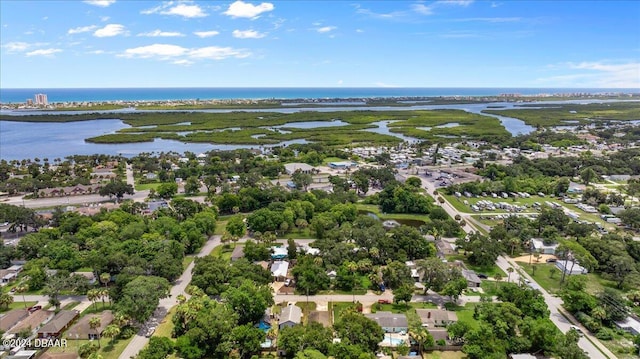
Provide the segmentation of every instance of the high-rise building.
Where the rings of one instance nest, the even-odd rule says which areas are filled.
[[[48,104],[47,94],[36,94],[35,97],[35,101],[36,105],[43,106],[47,106]]]
[[[31,99],[27,99],[26,101],[26,105],[31,106],[33,105],[33,100]]]

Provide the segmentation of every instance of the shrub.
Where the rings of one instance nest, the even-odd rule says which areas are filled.
[[[444,339],[440,339],[436,341],[436,345],[440,346],[444,346],[446,345],[446,341]]]
[[[601,340],[612,340],[614,336],[614,331],[608,328],[600,328],[596,334],[595,337]]]

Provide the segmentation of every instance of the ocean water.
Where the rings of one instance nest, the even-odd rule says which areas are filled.
[[[34,99],[34,95],[38,93],[47,94],[49,102],[120,101],[187,100],[199,99],[203,100],[216,99],[297,99],[328,98],[365,98],[388,97],[422,97],[445,96],[492,96],[506,93],[527,95],[546,94],[573,93],[639,93],[640,89],[602,89],[540,88],[380,88],[313,88],[308,88],[60,88],[0,89],[0,103],[24,103],[28,99]]]

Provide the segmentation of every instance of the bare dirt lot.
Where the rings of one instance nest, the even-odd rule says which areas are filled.
[[[541,255],[538,262],[535,257],[530,255],[522,256],[514,258],[514,261],[519,262],[524,262],[529,263],[530,260],[535,263],[545,263],[547,259],[558,259],[555,255],[543,254],[541,254]]]

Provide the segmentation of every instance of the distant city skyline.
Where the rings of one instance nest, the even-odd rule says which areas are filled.
[[[640,88],[640,1],[483,1],[461,0],[411,1],[152,1],[117,0],[55,1],[8,1],[0,2],[0,88],[188,87],[441,87]]]

